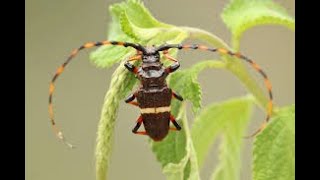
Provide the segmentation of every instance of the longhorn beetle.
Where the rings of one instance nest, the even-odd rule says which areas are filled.
[[[262,126],[249,137],[251,137],[262,131],[269,119],[272,113],[273,105],[272,86],[265,72],[261,69],[259,65],[239,52],[235,53],[223,48],[210,48],[206,46],[194,44],[190,45],[174,44],[165,44],[157,47],[155,46],[151,46],[145,47],[141,45],[127,42],[109,41],[103,41],[99,42],[89,42],[72,51],[70,55],[67,59],[57,70],[50,84],[49,91],[49,113],[52,126],[58,138],[72,148],[73,146],[66,141],[62,133],[56,125],[53,112],[52,98],[55,87],[54,83],[59,76],[68,64],[76,55],[79,51],[88,48],[109,45],[135,48],[137,50],[137,54],[126,61],[124,65],[128,70],[136,75],[140,82],[139,88],[124,101],[140,108],[141,114],[138,119],[136,125],[133,129],[132,132],[136,134],[147,135],[155,141],[160,141],[165,138],[169,131],[170,130],[181,130],[180,126],[170,112],[170,105],[173,97],[182,102],[183,98],[168,87],[166,81],[166,77],[171,73],[177,70],[180,66],[179,61],[169,55],[167,50],[174,48],[179,50],[186,49],[203,50],[205,51],[216,52],[238,58],[250,64],[256,71],[262,75],[266,87],[269,95],[269,100],[267,106],[267,116]],[[160,60],[160,53],[161,51],[164,57],[174,62],[168,67],[164,67]],[[129,62],[137,60],[142,60],[142,63],[138,68]],[[137,131],[143,122],[146,131]],[[170,128],[170,122],[172,122],[175,128]]]

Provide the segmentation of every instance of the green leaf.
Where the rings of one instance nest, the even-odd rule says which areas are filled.
[[[132,38],[136,40],[138,39],[143,40],[149,40],[154,37],[160,33],[160,29],[158,28],[152,28],[154,29],[148,28],[150,29],[141,28],[132,23],[128,18],[126,13],[122,13],[120,17],[120,21],[121,27],[124,33],[125,33]]]
[[[185,100],[189,100],[192,104],[192,109],[194,113],[198,112],[200,110],[201,106],[201,93],[202,95],[201,87],[197,80],[197,75],[192,69],[188,69],[186,70],[182,70],[175,73],[171,75],[170,80],[170,84],[172,89],[182,96]]]
[[[179,163],[184,156],[185,158],[186,151],[185,146],[186,148],[186,141],[185,132],[183,129],[179,132],[169,132],[169,134],[163,141],[159,142],[153,142],[151,139],[152,149],[161,165],[163,167],[170,163]],[[181,126],[185,126],[181,123],[181,120],[177,121],[179,122]]]
[[[189,69],[181,70],[170,75],[169,80],[170,87],[179,94],[186,100],[189,100],[192,104],[192,109],[194,113],[198,113],[201,107],[201,99],[202,91],[199,83],[197,79],[200,72],[207,68],[224,68],[225,66],[226,65],[222,62],[217,60],[216,61],[212,60],[208,60],[206,61],[202,61],[196,64],[190,68]]]
[[[146,8],[141,1],[135,0],[129,0],[126,5],[127,6],[123,6],[123,10],[120,15],[119,13],[120,24],[122,31],[129,36],[137,40],[141,40],[145,41],[150,39],[153,37],[157,37],[155,36],[160,34],[162,28],[169,28],[173,26],[169,25],[160,22],[156,20]]]
[[[281,108],[279,112],[273,116],[270,123],[265,129],[265,130],[258,135],[254,143],[253,158],[253,180],[291,180],[295,179],[295,113],[295,107],[296,106],[292,105],[284,108]]]
[[[116,63],[126,59],[131,56],[133,56],[136,51],[135,50],[131,48],[125,49],[120,47],[112,46],[105,46],[98,48],[98,49],[90,54],[90,58],[91,62],[99,68],[108,68],[115,64]],[[120,38],[123,39],[127,39],[125,38]]]
[[[242,35],[246,30],[255,26],[262,25],[272,24],[281,25],[293,30],[295,29],[295,22],[293,18],[287,13],[285,9],[278,4],[270,0],[231,0],[229,4],[225,8],[221,16],[224,22],[231,31],[233,36],[233,47],[235,50],[239,50],[239,42]]]
[[[162,44],[173,39],[177,40],[173,43],[178,43],[185,39],[188,34],[183,30],[179,28],[174,27],[173,25],[169,25],[156,20],[151,14],[144,6],[142,2],[138,0],[129,0],[127,4],[123,7],[118,9],[119,13],[118,14],[121,30],[127,35],[137,41],[136,42],[148,45],[153,45]],[[177,36],[182,36],[183,33],[184,37],[176,39]]]
[[[115,46],[111,46],[109,44],[108,46],[104,46],[100,47],[95,51],[90,54],[90,58],[91,62],[99,68],[108,68],[115,64],[116,63],[129,57],[130,56],[135,55],[133,54],[137,51],[132,48],[127,48]],[[125,41],[130,42],[134,42],[134,40],[127,35],[123,33],[121,29],[119,24],[119,20],[117,16],[118,12],[118,9],[110,7],[110,12],[112,16],[112,23],[110,23],[109,28],[109,34],[107,39],[110,40]]]
[[[185,128],[184,129],[185,125],[181,120],[178,121],[178,117],[177,116],[177,121],[181,125],[182,129],[181,131],[177,132],[169,132],[168,136],[163,140],[160,142],[155,142],[151,140],[150,141],[151,146],[153,151],[156,156],[157,160],[160,162],[164,173],[169,180],[182,179],[184,167],[186,166],[188,160],[187,149],[187,140]],[[184,115],[183,108],[179,115]],[[181,105],[180,108],[182,108]]]
[[[159,142],[149,141],[155,154],[163,169],[163,172],[168,180],[186,179],[195,180],[200,180],[199,173],[197,163],[196,154],[194,150],[188,125],[188,121],[186,115],[186,108],[185,103],[183,105],[178,107],[180,108],[175,110],[179,112],[177,118],[182,128],[182,130],[178,132],[169,132],[169,134],[163,141]]]
[[[126,11],[128,15],[128,16],[133,23],[140,27],[151,28],[158,26],[159,27],[170,27],[171,25],[166,24],[159,21],[155,19],[151,13],[149,11],[144,5],[141,0],[128,0],[127,3]]]
[[[115,71],[112,76],[112,81],[111,79],[110,87],[105,97],[97,132],[96,160],[96,180],[105,180],[107,176],[107,171],[109,166],[112,149],[113,137],[115,121],[117,116],[117,112],[119,105],[120,101],[125,97],[132,88],[137,81],[135,77],[125,69],[122,63]]]
[[[110,6],[109,10],[112,16],[112,22],[109,26],[109,33],[108,40],[124,41],[129,42],[135,43],[139,43],[143,45],[158,45],[162,44],[166,42],[171,43],[179,43],[188,37],[188,33],[180,28],[174,27],[173,25],[169,25],[156,20],[146,8],[140,0],[129,0],[125,3],[118,3]],[[103,46],[97,49],[95,52],[91,53],[90,58],[92,63],[101,68],[106,68],[110,67],[114,64],[133,55],[136,51],[132,48],[123,48],[116,46],[112,46]]]
[[[152,149],[156,155],[157,159],[162,165],[163,171],[166,175],[167,179],[188,179],[192,180],[199,179],[199,173],[197,159],[196,155],[191,138],[187,121],[187,118],[185,114],[185,101],[181,107],[181,103],[176,100],[172,100],[172,114],[177,117],[177,121],[181,124],[182,130],[178,132],[170,132],[168,136],[164,140],[160,142],[151,142]],[[192,102],[194,111],[199,111],[201,104],[201,91],[199,83],[197,81],[197,77],[199,73],[203,70],[207,68],[220,68],[224,67],[224,63],[220,61],[209,60],[198,63],[189,69],[180,71],[172,74],[169,81],[170,87],[175,91],[182,95],[184,99]]]
[[[204,108],[196,118],[191,131],[192,138],[198,161],[199,167],[202,167],[210,148],[217,139],[218,135],[222,135],[222,142],[220,146],[219,164],[212,176],[212,179],[221,180],[219,179],[235,180],[240,178],[240,155],[244,134],[251,115],[254,100],[252,96],[247,96],[242,98],[232,99],[224,102],[211,105]]]

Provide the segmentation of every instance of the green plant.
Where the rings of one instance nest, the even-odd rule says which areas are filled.
[[[220,134],[223,138],[220,148],[219,164],[212,174],[212,179],[223,180],[233,180],[240,179],[240,152],[242,147],[244,134],[249,121],[254,103],[266,110],[267,99],[264,93],[239,60],[228,56],[222,56],[221,59],[201,61],[190,68],[173,73],[169,78],[170,87],[177,89],[186,100],[192,104],[192,110],[195,116],[192,127],[189,128],[186,113],[186,102],[180,103],[172,102],[172,113],[179,119],[183,127],[182,131],[178,133],[170,133],[166,139],[157,143],[150,141],[151,148],[158,160],[167,179],[186,179],[195,180],[200,179],[199,171],[202,166],[210,148]],[[259,1],[243,0],[231,0],[221,15],[223,20],[232,33],[232,47],[228,46],[225,42],[213,34],[200,29],[188,27],[179,27],[163,23],[155,19],[139,0],[129,0],[122,3],[114,4],[109,8],[112,18],[108,35],[108,39],[122,41],[134,42],[146,45],[158,45],[164,42],[171,43],[180,43],[187,39],[194,39],[201,40],[213,47],[220,47],[236,51],[239,50],[241,35],[248,29],[257,25],[276,24],[285,26],[294,31],[294,19],[287,14],[285,9],[270,0]],[[295,129],[294,124],[295,106],[291,105],[283,108],[276,107],[271,120],[266,129],[257,136],[254,143],[253,180],[277,179],[290,180],[294,179],[294,139]],[[97,67],[107,68],[119,62],[120,64],[113,74],[110,86],[105,98],[98,130],[96,153],[96,174],[98,180],[106,179],[112,147],[113,133],[119,103],[132,89],[137,82],[133,75],[124,68],[122,60],[134,54],[136,50],[107,46],[103,46],[91,54],[90,58]],[[223,69],[232,73],[240,80],[247,89],[250,95],[233,99],[203,107],[201,107],[201,87],[197,80],[198,74],[208,68],[216,68]],[[171,54],[176,57],[177,51],[172,50]]]

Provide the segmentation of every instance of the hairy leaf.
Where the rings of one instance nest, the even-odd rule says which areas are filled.
[[[233,47],[235,50],[239,50],[239,42],[242,35],[246,30],[250,28],[255,26],[262,25],[274,24],[281,25],[294,30],[295,26],[294,19],[289,15],[285,9],[278,4],[270,0],[231,0],[229,4],[225,8],[221,15],[224,22],[231,31],[233,36]]]
[[[176,72],[170,76],[170,85],[172,89],[182,96],[185,100],[189,100],[192,104],[192,109],[194,113],[198,113],[201,107],[201,99],[202,91],[199,83],[197,79],[200,72],[207,68],[223,68],[225,64],[220,61],[216,60],[217,61],[211,60],[206,60],[208,61],[203,61],[196,64],[190,68]]]
[[[163,172],[168,180],[186,179],[187,180],[200,180],[195,150],[194,150],[188,125],[188,121],[186,115],[186,110],[185,105],[179,106],[178,112],[177,118],[182,128],[182,130],[178,132],[170,132],[168,136],[164,140],[160,142],[155,142],[151,141],[152,150],[153,150],[158,160],[162,164]]]
[[[240,172],[240,153],[244,134],[252,112],[253,100],[252,96],[249,96],[235,99],[211,105],[204,108],[196,119],[192,127],[192,131],[191,132],[194,145],[197,155],[199,167],[203,165],[210,148],[217,139],[218,135],[222,135],[222,142],[220,146],[220,154],[219,159],[220,161],[218,166],[214,172],[212,179],[223,179],[234,180],[239,178]]]
[[[98,127],[97,135],[96,158],[96,180],[105,180],[107,176],[107,170],[109,166],[109,160],[111,155],[112,149],[113,136],[115,121],[117,116],[117,112],[120,101],[124,98],[134,85],[136,82],[135,77],[124,68],[123,64],[121,64],[114,73],[110,84],[110,88],[106,94],[104,102]]]
[[[262,133],[258,135],[254,143],[253,159],[253,180],[291,180],[295,179],[295,107],[296,106],[292,105],[287,107],[281,108],[279,112],[272,118],[269,124]]]
[[[100,68],[108,68],[115,64],[116,63],[129,57],[133,55],[133,54],[137,51],[132,48],[128,48],[106,45],[108,46],[104,46],[100,47],[95,51],[90,54],[90,59],[93,64]],[[109,34],[107,39],[109,40],[113,40],[130,42],[134,42],[134,40],[130,37],[124,33],[122,31],[120,27],[118,15],[117,17],[118,12],[119,14],[118,9],[117,9],[112,6],[109,8],[112,16],[112,21],[109,25]]]
[[[111,6],[109,9],[112,16],[112,22],[109,26],[109,33],[108,40],[123,41],[135,43],[139,43],[143,45],[160,45],[166,42],[171,43],[179,43],[188,37],[188,33],[181,29],[161,22],[156,20],[146,8],[140,0],[129,0],[126,2],[118,3]],[[102,68],[106,68],[110,67],[114,64],[131,56],[136,52],[133,48],[123,48],[117,46],[113,46],[107,45],[108,46],[103,46],[97,49],[95,52],[91,53],[90,59],[96,66]]]

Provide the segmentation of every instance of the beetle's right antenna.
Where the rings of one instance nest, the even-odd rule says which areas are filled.
[[[245,56],[238,52],[235,53],[223,48],[212,48],[202,45],[193,44],[189,45],[185,44],[186,45],[178,44],[166,44],[157,48],[157,51],[167,51],[168,49],[175,48],[180,49],[178,50],[185,49],[192,49],[197,50],[195,49],[214,52],[218,52],[222,54],[227,55],[241,59],[248,63],[263,77],[265,85],[269,95],[269,100],[267,104],[267,116],[264,122],[260,127],[260,128],[250,135],[245,137],[245,138],[249,138],[254,136],[260,132],[264,129],[272,114],[273,108],[273,103],[272,86],[270,81],[267,75],[266,74],[259,65],[249,58]]]

